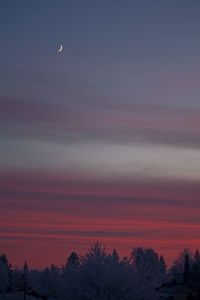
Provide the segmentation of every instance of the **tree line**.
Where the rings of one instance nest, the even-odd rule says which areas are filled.
[[[105,248],[97,241],[88,251],[85,255],[81,256],[74,252],[66,259],[66,263],[60,267],[53,265],[42,270],[30,269],[26,261],[23,268],[13,268],[9,262],[5,254],[0,255],[0,293],[6,293],[23,292],[30,295],[47,295],[43,299],[98,300],[120,300],[124,299],[131,300],[151,300],[159,298],[155,289],[163,283],[168,282],[174,278],[178,281],[184,281],[191,280],[195,282],[200,282],[200,255],[197,249],[194,255],[189,249],[185,249],[174,262],[171,268],[168,271],[163,255],[159,255],[151,248],[143,248],[141,247],[133,248],[129,257],[123,257],[121,260],[115,248],[111,253],[107,253]]]

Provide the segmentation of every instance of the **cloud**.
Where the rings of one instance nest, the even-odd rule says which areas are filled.
[[[68,253],[75,250],[81,253],[87,250],[92,242],[99,239],[110,249],[115,247],[119,249],[120,255],[128,255],[132,247],[139,246],[147,246],[154,247],[156,251],[164,253],[170,262],[177,255],[178,251],[189,245],[193,248],[198,247],[200,229],[199,220],[199,203],[200,189],[198,183],[163,181],[158,182],[142,181],[135,182],[108,180],[100,182],[92,181],[81,176],[59,175],[52,175],[28,173],[0,173],[0,244],[2,251],[6,252],[11,260],[18,264],[23,263],[24,257],[28,257],[30,263],[44,265],[50,262],[63,263]]]
[[[114,104],[100,104],[96,103],[84,106],[76,105],[74,106],[62,103],[51,103],[43,101],[32,101],[17,99],[8,99],[0,98],[0,112],[1,136],[18,139],[44,140],[59,143],[88,143],[100,141],[106,143],[124,144],[131,143],[151,143],[176,146],[180,147],[199,148],[200,134],[200,110],[156,105],[123,104],[118,103]]]

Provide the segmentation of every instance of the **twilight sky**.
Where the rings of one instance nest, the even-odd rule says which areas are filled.
[[[63,263],[73,249],[83,254],[93,241],[100,240],[109,250],[116,246],[121,255],[129,255],[132,246],[149,246],[166,256],[170,263],[184,247],[200,247],[200,17],[200,1],[195,1],[99,0],[58,0],[2,0],[0,6],[0,198],[0,253],[5,252],[14,264],[22,264],[25,259],[33,266],[41,266],[51,263]],[[62,53],[57,52],[60,44],[64,45]]]

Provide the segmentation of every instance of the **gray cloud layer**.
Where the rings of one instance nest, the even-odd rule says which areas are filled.
[[[99,141],[109,143],[146,143],[146,142],[193,148],[199,148],[200,144],[200,109],[154,105],[124,104],[103,104],[101,102],[80,107],[76,105],[74,107],[61,104],[56,104],[35,101],[28,101],[17,99],[4,99],[0,98],[0,134],[5,138],[16,138],[51,141],[60,143],[89,142]]]

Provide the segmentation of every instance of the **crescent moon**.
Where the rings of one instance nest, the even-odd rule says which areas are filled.
[[[61,53],[63,49],[63,48],[62,44],[61,44],[59,49],[58,52]]]

